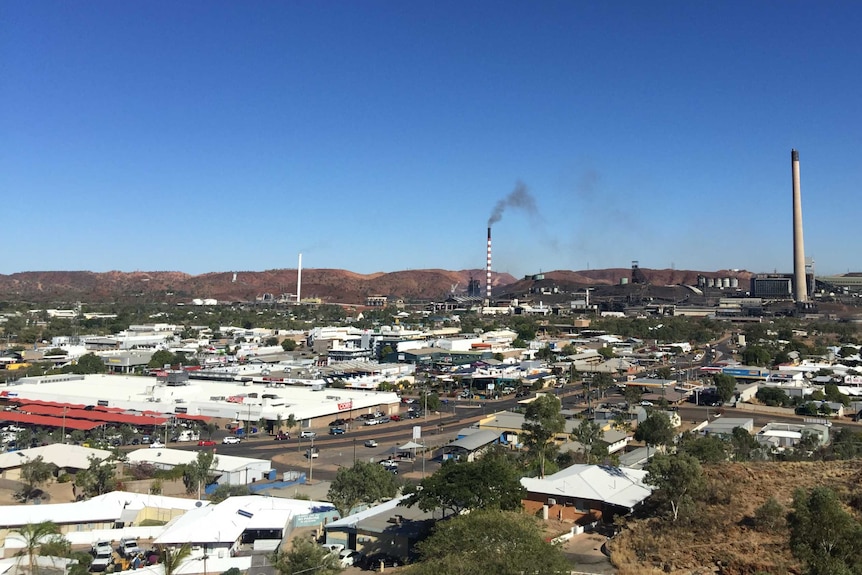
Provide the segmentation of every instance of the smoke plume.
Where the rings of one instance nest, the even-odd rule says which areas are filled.
[[[497,202],[488,221],[488,227],[501,220],[504,213],[507,207],[515,208],[524,210],[532,217],[538,217],[538,211],[535,200],[524,183],[518,181],[513,191],[504,198]]]

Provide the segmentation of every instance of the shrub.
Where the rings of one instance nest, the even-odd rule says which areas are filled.
[[[779,503],[775,497],[770,497],[764,504],[757,508],[754,517],[754,526],[758,531],[769,532],[775,532],[784,522],[785,511],[783,506]]]

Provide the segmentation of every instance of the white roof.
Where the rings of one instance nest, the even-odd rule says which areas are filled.
[[[159,449],[142,448],[128,453],[128,460],[129,464],[148,463],[159,465],[175,466],[195,462],[198,451],[163,448]],[[214,471],[225,473],[233,472],[251,468],[268,470],[272,468],[271,461],[267,460],[226,455],[216,452]]]
[[[345,405],[350,404],[355,411],[383,404],[396,404],[401,401],[396,393],[356,389],[330,389],[315,391],[306,386],[292,386],[268,387],[265,383],[246,385],[237,381],[205,380],[192,379],[184,386],[161,386],[155,377],[118,374],[89,374],[74,380],[64,381],[48,376],[24,379],[22,383],[14,386],[16,397],[77,404],[96,404],[100,400],[108,402],[109,406],[142,411],[146,410],[173,413],[178,404],[186,409],[188,414],[224,417],[258,418],[262,415],[273,419],[280,414],[285,419],[292,413],[297,420],[324,416],[346,411]],[[276,399],[268,399],[266,406],[261,406],[262,398],[248,398],[249,393],[276,395]],[[243,396],[243,403],[230,402],[226,398]],[[218,401],[212,398],[223,397]]]
[[[326,529],[341,527],[353,527],[359,522],[367,518],[372,517],[384,512],[393,510],[398,507],[400,503],[407,499],[410,495],[403,495],[359,512],[326,524]]]
[[[652,488],[644,483],[648,472],[629,468],[598,465],[573,465],[543,479],[535,478],[522,478],[521,483],[528,492],[545,494],[549,496],[572,497],[603,502],[631,509],[652,494]]]
[[[163,509],[190,509],[200,502],[189,499],[116,491],[83,501],[71,503],[31,505],[14,505],[0,506],[0,528],[12,528],[31,523],[50,521],[59,524],[92,523],[119,520],[124,510],[133,509],[142,509],[147,507]],[[208,505],[207,501],[202,503],[202,505]]]
[[[110,451],[89,448],[77,445],[55,444],[51,444],[43,446],[0,454],[0,469],[16,468],[26,462],[41,456],[45,462],[53,464],[61,468],[68,468],[85,469],[89,467],[89,457],[95,457],[102,461],[111,455]]]
[[[168,526],[164,533],[155,540],[156,544],[176,545],[185,543],[204,544],[231,543],[237,540],[246,529],[283,529],[294,516],[335,509],[328,503],[251,495],[230,497],[219,504],[193,509]]]

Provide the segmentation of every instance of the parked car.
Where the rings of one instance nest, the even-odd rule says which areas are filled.
[[[113,554],[113,550],[108,544],[108,550],[97,553],[91,563],[89,568],[90,572],[103,572],[107,571],[109,567],[113,565],[114,561]]]
[[[373,439],[369,439],[364,442],[365,447],[368,447],[373,448],[378,446],[378,442],[377,441]]]
[[[394,422],[397,422],[402,420],[402,416],[396,414],[394,415],[389,416],[389,419]]]
[[[154,449],[165,448],[165,444],[164,444],[157,440],[154,441],[154,442],[149,445],[149,447]]]
[[[366,570],[378,570],[381,566],[385,568],[388,567],[397,567],[403,564],[402,560],[387,554],[377,554],[366,557],[361,566]]]
[[[345,434],[345,429],[338,427],[332,427],[334,428],[330,428],[329,433],[331,435],[340,435]]]
[[[113,549],[110,541],[102,540],[92,543],[91,550],[91,555],[97,556],[100,554],[108,553],[109,554],[113,552]]]
[[[290,436],[289,432],[279,432],[274,436],[274,440],[289,440]]]
[[[322,544],[321,547],[332,553],[337,555],[341,553],[346,547],[342,544]]]
[[[198,441],[198,446],[215,446],[216,442],[212,440],[202,440]]]
[[[144,551],[138,545],[137,539],[133,538],[122,538],[118,546],[117,550],[120,555],[125,558],[133,558]]]
[[[330,428],[331,427],[340,427],[348,423],[348,420],[339,418],[340,419],[336,419],[329,423]]]
[[[144,435],[141,439],[141,443],[144,444],[150,444],[152,441],[151,437],[148,435]]]
[[[373,419],[368,419],[364,422],[366,426],[376,425],[380,423],[380,420],[375,418],[371,418]]]
[[[339,554],[340,564],[342,568],[344,568],[355,565],[360,565],[365,555],[358,551],[350,549],[343,549]]]
[[[222,444],[240,444],[242,440],[240,437],[234,436],[227,436],[222,439]]]
[[[310,439],[311,438],[316,438],[316,432],[312,431],[301,431],[300,434],[300,439],[306,438]]]
[[[380,463],[383,467],[390,470],[394,469],[397,470],[398,468],[398,462],[394,460],[388,459],[384,459],[386,460],[381,460]]]

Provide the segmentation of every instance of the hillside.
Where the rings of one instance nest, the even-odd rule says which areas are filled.
[[[757,573],[800,573],[800,566],[790,552],[786,526],[771,534],[755,530],[751,521],[756,509],[774,495],[785,509],[790,509],[794,489],[824,486],[832,488],[846,501],[858,496],[859,481],[862,476],[862,460],[847,461],[728,463],[704,467],[710,486],[709,501],[698,503],[692,515],[694,519],[675,524],[664,518],[630,519],[624,530],[609,545],[612,560],[619,569],[619,575],[675,574],[680,575],[719,573],[726,575],[753,575]]]
[[[172,271],[136,272],[109,271],[101,273],[78,271],[23,272],[0,276],[0,300],[42,303],[107,302],[126,302],[135,301],[179,303],[198,298],[210,298],[222,301],[252,301],[264,295],[296,294],[297,273],[294,268],[262,271],[223,272],[194,275]],[[302,298],[319,298],[326,302],[362,305],[368,295],[383,295],[408,301],[437,300],[444,298],[455,288],[456,293],[464,293],[472,276],[484,286],[485,271],[479,269],[455,271],[432,269],[361,274],[339,269],[304,269],[302,275]],[[556,271],[545,273],[545,278],[566,289],[597,285],[614,285],[631,276],[631,269],[616,268],[600,270],[572,271]],[[739,277],[741,285],[751,274],[747,272],[702,272],[683,270],[642,270],[652,285],[696,284],[698,274],[710,277]],[[493,273],[494,293],[529,291],[530,280],[519,280],[508,274]]]

